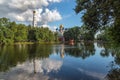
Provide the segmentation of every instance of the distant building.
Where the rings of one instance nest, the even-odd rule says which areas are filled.
[[[57,29],[58,31],[58,37],[59,41],[64,42],[64,29],[63,25],[60,25],[59,29]]]
[[[33,24],[32,22],[33,26],[33,27],[37,27],[37,15],[35,9],[33,12]]]

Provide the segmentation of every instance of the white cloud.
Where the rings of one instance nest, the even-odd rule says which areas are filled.
[[[45,11],[42,15],[41,13],[42,17],[42,22],[43,24],[47,24],[49,22],[58,21],[56,20],[61,20],[62,18],[60,14],[57,10],[54,10],[50,11],[49,9],[45,9]]]
[[[8,2],[8,6],[12,8],[23,9],[28,9],[41,8],[43,6],[48,6],[49,4],[50,3],[46,0],[11,0],[9,4]]]
[[[10,13],[7,15],[14,19],[18,21],[24,21],[29,20],[27,21],[32,21],[32,17],[29,17],[33,15],[32,12],[32,10],[28,9],[28,10],[22,13]]]
[[[61,2],[63,0],[47,0],[50,2]]]
[[[46,25],[48,24],[44,24],[40,26],[44,27],[48,27],[50,30],[55,32],[57,27],[58,26],[53,25],[55,26]]]
[[[45,27],[51,28],[50,27],[50,26],[46,24],[44,24],[40,26]]]
[[[0,0],[0,4],[3,4],[4,2],[4,0]]]
[[[58,9],[52,10],[47,9],[49,8],[44,8],[46,7],[51,3],[58,3],[62,1],[63,0],[0,0],[0,5],[1,3],[0,8],[1,13],[0,11],[0,17],[6,17],[12,19],[10,20],[20,21],[24,21],[22,22],[27,21],[32,21],[33,17],[32,18],[33,14],[33,10],[36,9],[37,13],[36,17],[38,22],[41,24],[47,24],[47,23],[59,20],[63,19],[62,18],[60,14],[57,10]]]

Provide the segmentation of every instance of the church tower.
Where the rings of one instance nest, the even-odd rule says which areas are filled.
[[[32,22],[33,26],[33,27],[37,27],[37,20],[36,11],[34,9],[33,14],[33,24]]]

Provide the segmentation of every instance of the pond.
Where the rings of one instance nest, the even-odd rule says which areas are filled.
[[[108,45],[108,44],[88,42],[80,42],[73,46],[70,45],[60,44],[49,45],[45,44],[30,44],[24,45],[26,44],[17,45],[1,46],[0,49],[0,80],[120,80],[120,49],[118,48],[113,48]]]

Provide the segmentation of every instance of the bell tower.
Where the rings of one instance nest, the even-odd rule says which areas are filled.
[[[36,11],[34,9],[33,14],[33,24],[32,22],[33,26],[33,27],[37,27],[37,20]]]

